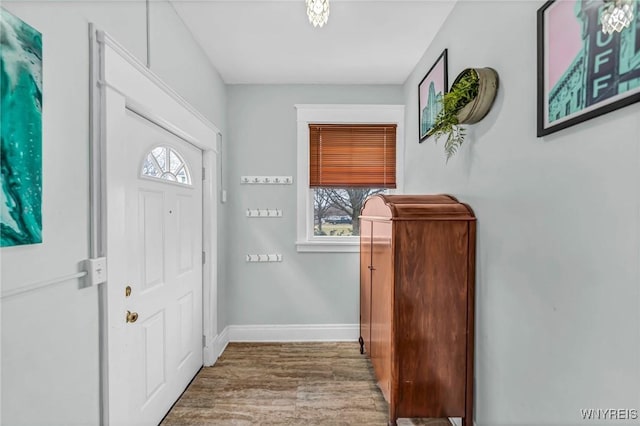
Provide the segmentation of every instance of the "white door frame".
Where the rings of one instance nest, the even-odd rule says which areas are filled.
[[[98,30],[90,23],[90,38],[91,58],[90,62],[91,152],[91,258],[107,257],[107,272],[109,268],[106,241],[106,196],[107,180],[104,173],[105,167],[106,130],[109,123],[109,117],[104,108],[106,93],[110,92],[122,96],[128,109],[199,148],[203,151],[203,255],[206,260],[203,266],[203,356],[205,366],[213,365],[218,354],[214,352],[214,339],[217,334],[217,181],[218,141],[222,133],[210,122],[105,32]],[[101,423],[108,426],[108,389],[108,316],[106,289],[104,285],[99,290],[100,306]],[[105,285],[109,285],[108,277]]]

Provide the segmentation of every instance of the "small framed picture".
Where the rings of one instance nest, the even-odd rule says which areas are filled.
[[[442,97],[447,92],[448,86],[447,49],[444,50],[418,85],[419,113],[419,142],[423,142],[430,134],[436,117],[442,108]]]
[[[640,101],[640,36],[639,1],[629,2],[634,18],[621,32],[603,33],[601,18],[607,8],[613,7],[615,3],[576,0],[546,1],[537,13],[537,136],[541,137]]]

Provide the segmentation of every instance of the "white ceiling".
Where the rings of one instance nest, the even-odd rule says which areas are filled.
[[[315,28],[307,21],[305,0],[171,0],[174,6],[227,84],[402,84],[422,56],[455,4],[455,0],[414,0],[410,1],[330,0],[330,14],[328,24],[321,28]]]

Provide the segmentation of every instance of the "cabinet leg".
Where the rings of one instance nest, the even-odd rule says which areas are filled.
[[[360,354],[364,354],[364,341],[362,337],[360,336],[358,340],[360,345]]]
[[[469,403],[465,409],[465,415],[462,419],[462,426],[473,426],[473,402]]]

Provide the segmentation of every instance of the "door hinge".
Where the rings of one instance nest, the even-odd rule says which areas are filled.
[[[206,341],[206,337],[204,334],[202,337],[202,342],[203,348],[207,346]]]
[[[206,253],[204,250],[202,253],[202,264],[205,264],[206,262]]]
[[[202,178],[203,182],[205,180],[206,170],[203,166],[202,171]]]

